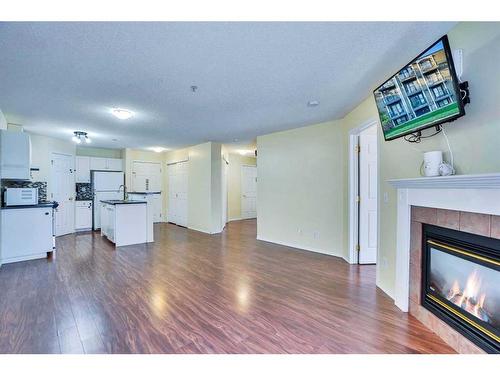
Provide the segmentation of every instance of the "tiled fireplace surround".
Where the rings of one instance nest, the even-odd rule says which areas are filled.
[[[484,353],[484,351],[471,342],[421,305],[422,243],[422,224],[430,224],[489,237],[500,238],[500,216],[451,210],[426,207],[411,206],[410,241],[410,272],[409,295],[409,312],[440,337],[459,353]]]

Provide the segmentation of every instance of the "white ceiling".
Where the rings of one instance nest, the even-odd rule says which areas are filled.
[[[94,141],[92,146],[111,147],[144,147],[159,146],[174,148],[209,141],[245,143],[258,135],[343,117],[390,75],[450,29],[455,23],[390,22],[330,23],[110,23],[50,23],[0,23],[0,107],[9,122],[22,124],[32,132],[68,139],[74,130],[87,131]],[[114,118],[108,111],[114,107],[125,107],[137,113],[133,119],[123,121]],[[320,106],[311,108],[307,106],[309,100],[319,100]],[[191,85],[199,86],[195,94],[191,90]]]

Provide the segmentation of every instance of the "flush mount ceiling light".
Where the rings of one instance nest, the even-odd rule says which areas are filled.
[[[162,153],[160,152],[166,151],[166,148],[160,147],[152,147],[149,149],[157,153]]]
[[[307,105],[309,107],[315,107],[319,105],[320,104],[319,101],[315,100],[312,100],[308,102]]]
[[[126,109],[120,108],[113,108],[111,112],[114,116],[121,120],[125,120],[131,118],[134,114],[133,112]]]
[[[74,131],[74,135],[73,135],[72,139],[75,143],[80,144],[83,142],[87,143],[87,144],[91,143],[91,139],[88,136],[86,132],[80,131]]]

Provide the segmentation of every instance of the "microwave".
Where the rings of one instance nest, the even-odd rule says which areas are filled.
[[[34,205],[38,204],[38,188],[6,188],[4,194],[4,205],[7,206],[30,205]]]

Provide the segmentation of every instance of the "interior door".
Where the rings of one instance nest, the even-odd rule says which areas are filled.
[[[378,228],[377,204],[377,126],[372,126],[360,133],[359,140],[360,149],[359,158],[359,193],[360,197],[359,204],[359,264],[372,264],[376,263],[377,255],[377,226]]]
[[[168,204],[168,221],[183,226],[188,226],[188,162],[180,162],[168,166],[169,185]]]
[[[155,162],[133,161],[132,164],[132,190],[139,192],[157,192],[161,191],[161,163]]]
[[[256,204],[257,194],[257,170],[256,166],[241,166],[241,215],[243,219],[256,218],[257,212]]]
[[[74,169],[74,156],[61,154],[53,153],[51,162],[52,166],[51,171],[52,196],[53,200],[57,201],[59,205],[56,211],[55,218],[55,234],[58,236],[74,232],[74,220],[75,216],[74,209],[75,182]]]
[[[222,226],[220,227],[224,228],[226,226],[228,213],[228,165],[224,159],[223,157],[222,162]]]

